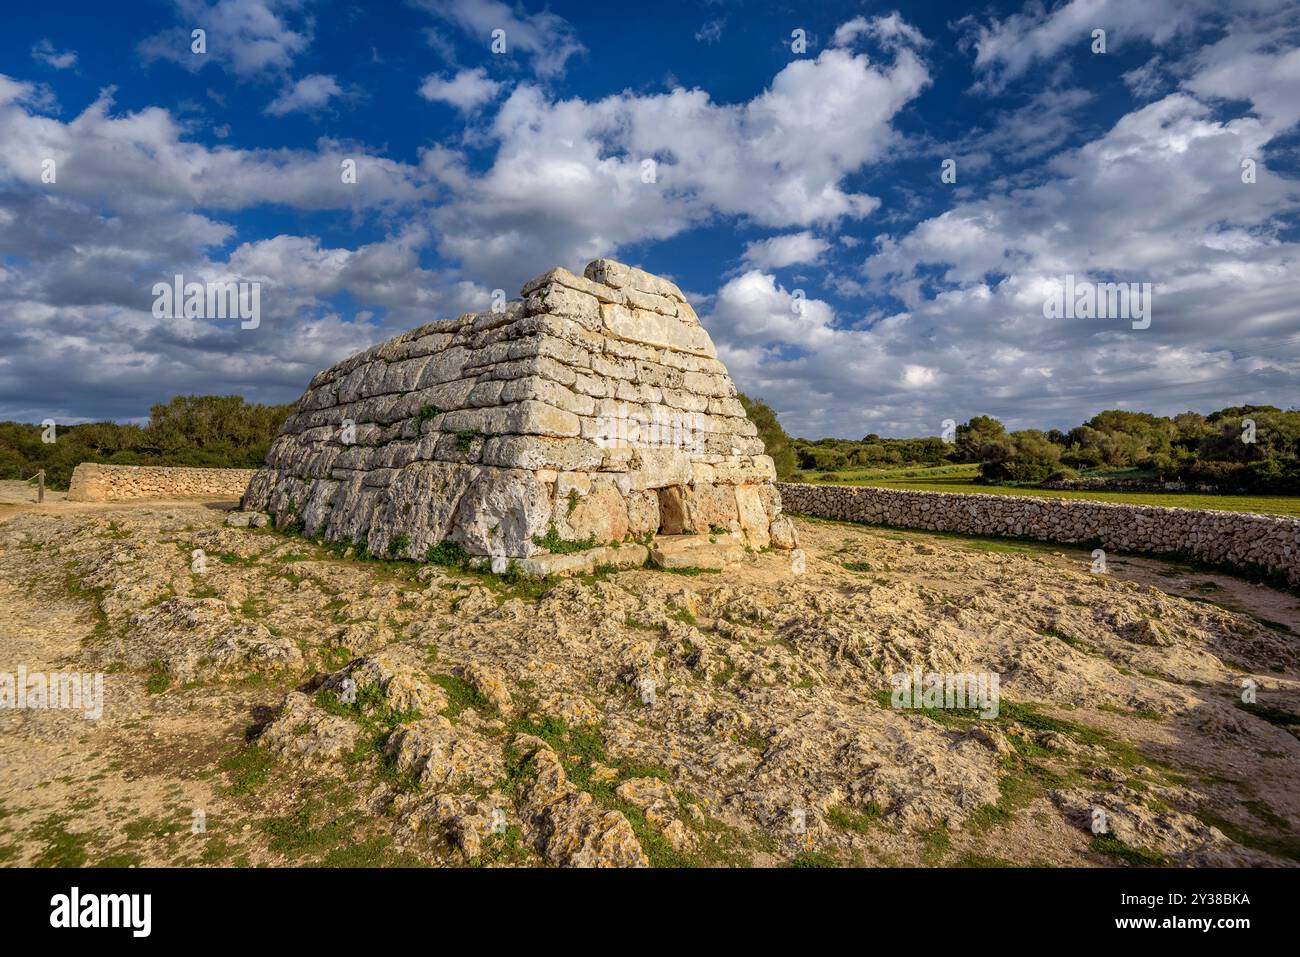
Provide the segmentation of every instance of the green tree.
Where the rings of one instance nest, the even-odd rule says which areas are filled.
[[[778,478],[786,479],[796,470],[796,461],[793,442],[780,424],[776,412],[760,399],[752,399],[740,393],[738,398],[745,410],[747,417],[755,426],[769,456],[773,459]]]
[[[980,466],[981,477],[989,481],[1043,482],[1061,467],[1061,448],[1056,445],[1041,431],[1031,429],[1019,431],[987,443],[985,447],[988,457]]]
[[[975,416],[966,423],[956,427],[956,460],[960,462],[972,463],[985,461],[986,457],[985,446],[1000,447],[1000,441],[1006,437],[1005,428],[998,419],[988,416]]]

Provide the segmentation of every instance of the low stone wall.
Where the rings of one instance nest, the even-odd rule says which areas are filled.
[[[1066,543],[1085,543],[1119,551],[1179,554],[1212,564],[1242,569],[1255,568],[1300,585],[1300,519],[1250,513],[1105,503],[1076,499],[985,494],[928,492],[883,488],[777,483],[785,510],[821,517],[939,531],[1026,538]]]
[[[240,499],[256,471],[251,469],[132,466],[83,463],[76,466],[73,472],[67,497],[69,501],[104,502],[146,499],[174,499],[195,498],[218,499]]]

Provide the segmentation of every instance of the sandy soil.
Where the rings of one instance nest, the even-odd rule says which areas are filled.
[[[0,484],[0,673],[104,672],[103,718],[58,709],[0,709],[0,861],[12,865],[382,864],[835,865],[1293,865],[1300,856],[1300,601],[1285,592],[1147,558],[1111,555],[1109,575],[1092,575],[1086,551],[799,520],[809,571],[793,576],[788,554],[759,553],[723,574],[682,575],[645,568],[540,587],[453,569],[364,560],[279,532],[226,527],[220,503],[76,504],[51,494],[39,509],[8,482]],[[958,710],[893,708],[890,677],[911,670],[998,674],[1002,698],[996,719]],[[1255,704],[1240,701],[1246,681],[1255,687]]]

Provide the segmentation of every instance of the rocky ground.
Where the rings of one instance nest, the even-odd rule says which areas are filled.
[[[789,552],[753,553],[724,574],[634,570],[538,584],[431,565],[368,560],[268,529],[227,527],[215,502],[75,506],[54,497],[38,510],[15,487],[0,495],[0,672],[105,672],[105,714],[97,721],[66,710],[0,710],[0,860],[10,865],[924,865],[1293,865],[1300,857],[1300,608],[1295,595],[1197,569],[1111,555],[1108,575],[1092,575],[1086,551],[798,519],[808,572],[793,576]],[[996,720],[953,710],[891,708],[889,676],[910,669],[1000,674],[1002,699]],[[1255,704],[1240,701],[1247,678],[1257,687]]]

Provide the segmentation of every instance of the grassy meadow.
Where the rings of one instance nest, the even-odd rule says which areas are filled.
[[[979,468],[978,464],[950,464],[930,467],[843,469],[827,474],[804,473],[803,481],[817,484],[860,485],[923,491],[1059,497],[1118,503],[1261,513],[1300,517],[1300,496],[1263,495],[1208,494],[1189,492],[1140,492],[1042,489],[1031,485],[1003,484],[983,484],[978,482]]]

